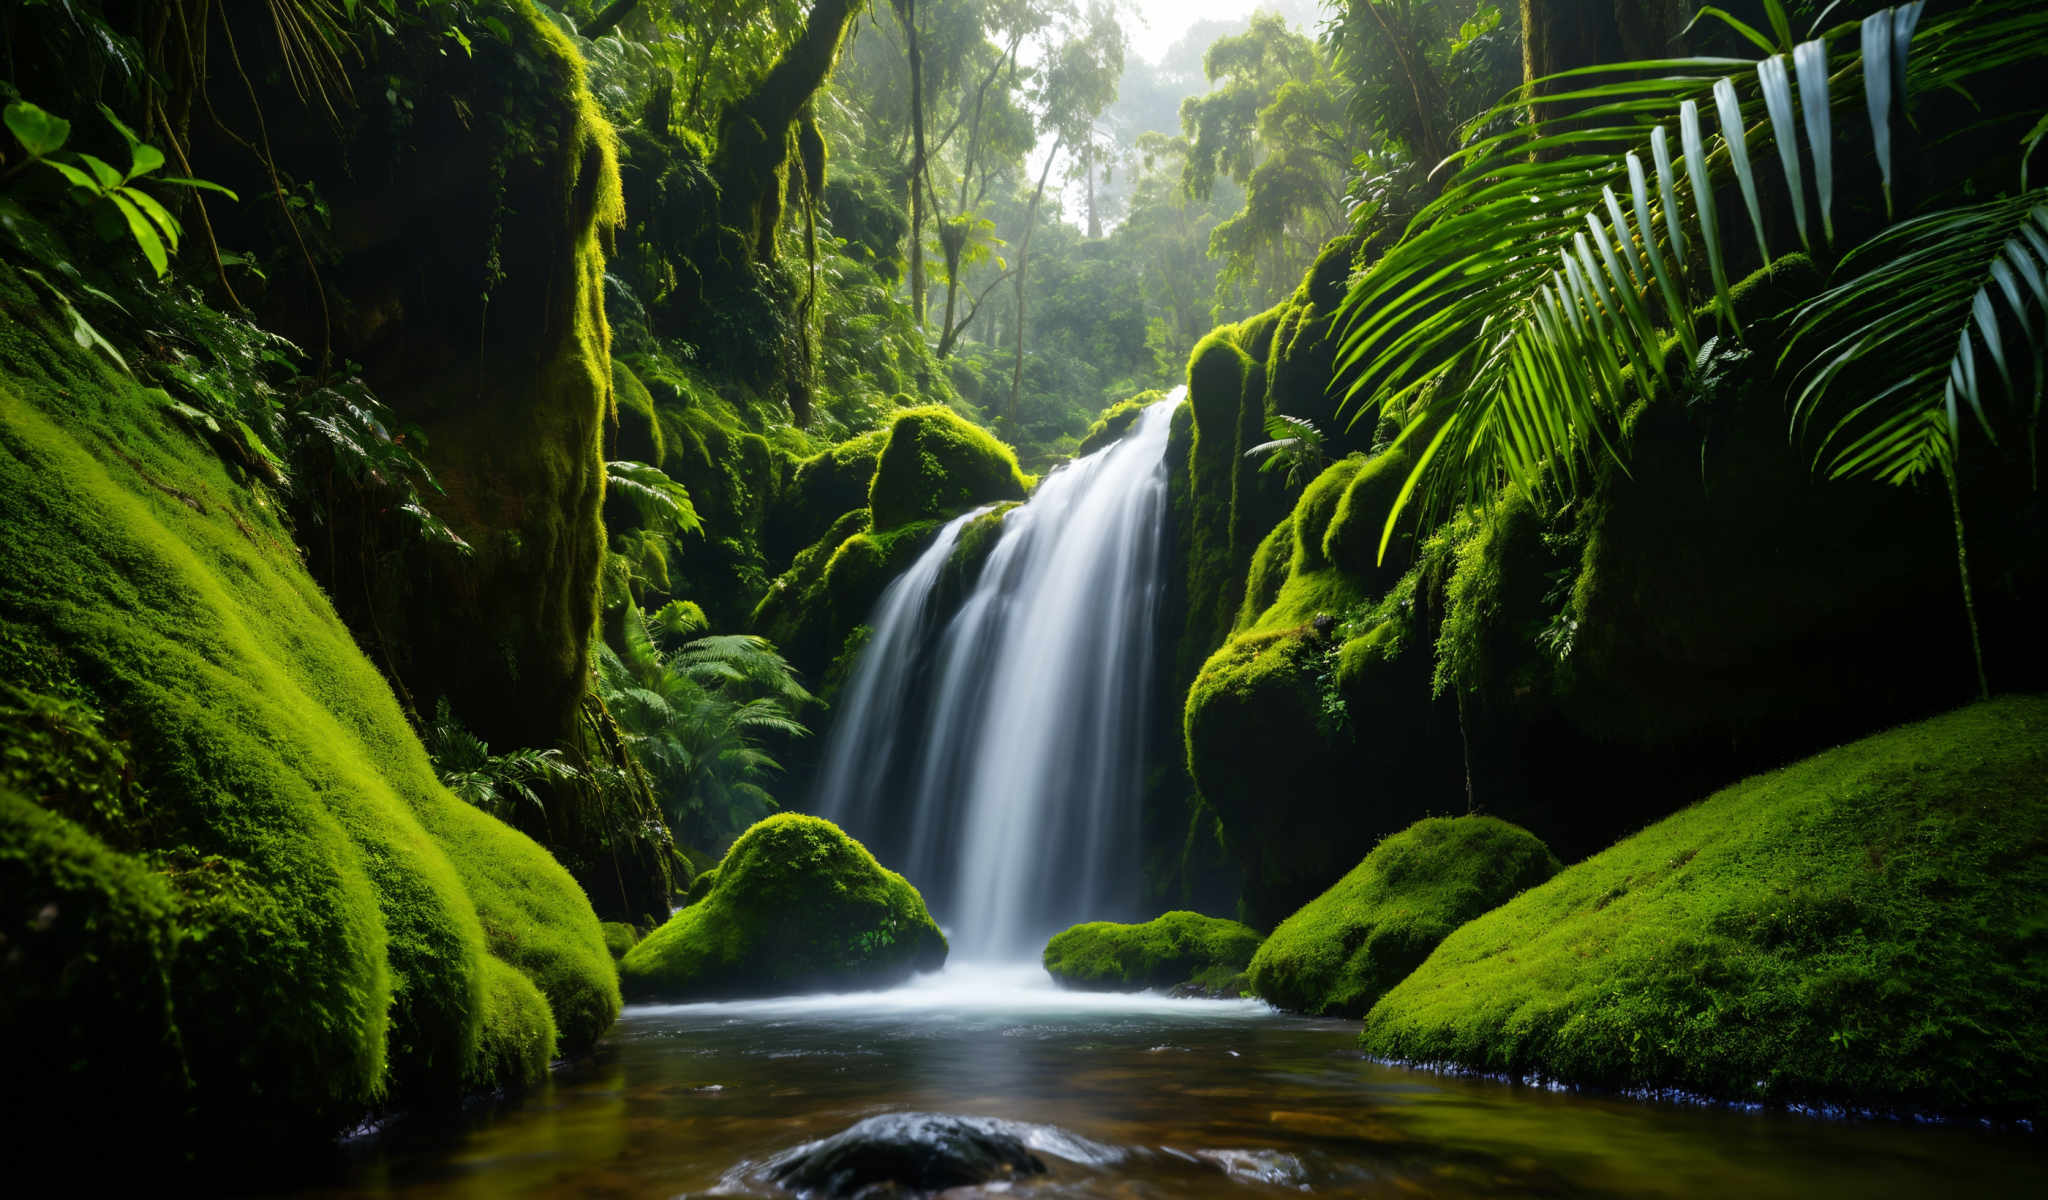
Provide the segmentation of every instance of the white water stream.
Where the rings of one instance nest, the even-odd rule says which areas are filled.
[[[1159,601],[1162,593],[1167,480],[1163,455],[1179,393],[1144,410],[1121,441],[1049,473],[1028,502],[1005,515],[1002,534],[970,594],[941,626],[934,611],[935,589],[970,514],[947,524],[931,547],[885,592],[871,623],[874,631],[842,696],[814,798],[814,809],[844,825],[919,887],[950,934],[956,959],[1034,959],[1048,934],[1077,921],[1135,916],[1138,826]]]

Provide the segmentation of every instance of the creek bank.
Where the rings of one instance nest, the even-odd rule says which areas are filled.
[[[2048,698],[2015,696],[1983,703],[1864,739],[1732,786],[1582,862],[1457,930],[1366,1014],[1361,1044],[1373,1056],[1621,1090],[1681,1089],[1718,1098],[2037,1119],[2048,1107],[2048,934],[2039,907],[2048,879]]]

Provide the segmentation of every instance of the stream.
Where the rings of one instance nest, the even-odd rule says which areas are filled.
[[[320,1195],[673,1197],[695,1195],[784,1196],[763,1172],[772,1156],[884,1112],[934,1112],[1022,1121],[1047,1174],[947,1196],[1251,1197],[1308,1193],[1348,1196],[1738,1196],[1743,1198],[2048,1195],[2048,1160],[2037,1137],[1958,1124],[1917,1125],[1587,1096],[1380,1065],[1357,1053],[1354,1023],[1284,1016],[1255,1001],[1207,1001],[1058,991],[1036,966],[975,967],[969,963],[887,993],[628,1008],[594,1058],[562,1068],[536,1092],[468,1116],[457,1128],[400,1126],[352,1145]]]

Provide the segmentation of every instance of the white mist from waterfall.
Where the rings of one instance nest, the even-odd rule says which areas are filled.
[[[934,613],[935,589],[971,513],[947,524],[931,546],[884,594],[870,623],[873,631],[843,692],[814,795],[816,811],[838,821],[919,886],[951,939],[956,960],[1035,958],[1047,935],[1078,921],[1135,916],[1138,828],[1163,571],[1167,484],[1164,451],[1178,394],[1143,411],[1121,441],[1049,473],[1027,503],[1011,511],[973,589],[943,626]]]

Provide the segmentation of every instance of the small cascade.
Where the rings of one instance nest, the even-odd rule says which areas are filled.
[[[941,627],[934,619],[934,589],[968,516],[954,521],[879,603],[870,641],[841,700],[816,798],[818,811],[841,822],[917,883],[952,938],[956,959],[1034,957],[1048,934],[1076,921],[1135,916],[1138,823],[1163,572],[1166,483],[1164,452],[1177,395],[1147,408],[1120,442],[1049,473],[1029,502],[1005,515],[1002,533],[971,592]]]

